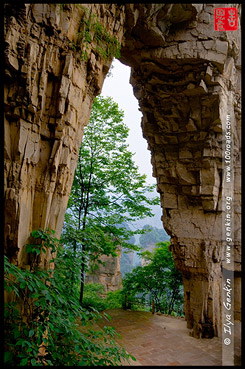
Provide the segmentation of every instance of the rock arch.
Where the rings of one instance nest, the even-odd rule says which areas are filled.
[[[235,285],[235,318],[240,318],[241,229],[240,220],[241,185],[240,180],[241,158],[241,106],[240,73],[241,67],[240,32],[213,32],[213,4],[90,4],[80,7],[75,4],[30,4],[10,5],[6,4],[4,37],[5,45],[5,77],[4,100],[5,114],[4,145],[5,195],[5,251],[12,261],[21,266],[27,263],[23,249],[31,230],[39,227],[55,229],[58,237],[61,231],[65,212],[84,128],[88,121],[94,97],[100,93],[104,79],[109,69],[113,57],[103,58],[96,49],[96,43],[87,43],[87,58],[81,59],[81,50],[78,46],[80,22],[87,9],[95,15],[105,29],[122,43],[120,60],[131,67],[131,83],[143,114],[142,129],[152,154],[152,164],[161,197],[164,227],[171,236],[172,249],[177,267],[182,271],[185,291],[185,311],[188,327],[193,328],[194,336],[221,335],[221,218],[222,160],[222,132],[227,114],[231,112],[234,116],[234,221],[235,243],[234,247]]]

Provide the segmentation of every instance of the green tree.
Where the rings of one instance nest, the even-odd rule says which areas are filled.
[[[122,359],[128,360],[131,355],[127,354],[125,350],[116,344],[115,338],[119,336],[113,328],[109,327],[97,330],[92,323],[102,316],[95,311],[89,311],[80,306],[78,298],[71,294],[67,287],[67,279],[62,269],[57,268],[48,270],[44,270],[39,267],[38,258],[41,252],[47,252],[50,248],[52,253],[56,251],[59,241],[53,237],[54,231],[37,230],[31,233],[35,243],[27,246],[26,251],[30,256],[30,268],[22,269],[12,264],[4,256],[4,283],[6,292],[11,295],[12,299],[6,298],[4,309],[4,329],[5,347],[4,362],[6,366],[93,366],[120,365]]]
[[[120,262],[120,270],[122,277],[123,277],[126,272],[131,272],[133,268],[133,261],[134,251],[126,249],[122,249],[121,257]],[[128,242],[131,244],[135,244],[136,242],[136,240],[134,236],[132,236],[129,240]],[[129,224],[123,224],[127,230],[130,230],[130,227],[127,225]]]
[[[143,294],[143,297],[151,296],[155,303],[156,309],[170,314],[175,310],[180,311],[183,300],[183,292],[182,279],[181,275],[175,267],[172,255],[168,247],[170,243],[168,241],[156,244],[156,248],[153,252],[145,251],[140,254],[150,263],[142,267],[140,266],[133,269],[132,273],[127,273],[123,281],[123,290],[131,299],[139,293]]]
[[[141,233],[140,229],[133,231],[123,225],[148,216],[153,216],[149,206],[159,204],[159,197],[151,198],[146,195],[153,191],[155,186],[146,184],[146,175],[140,175],[138,169],[133,160],[133,155],[129,150],[126,141],[129,130],[123,122],[123,112],[111,98],[101,96],[95,99],[89,123],[84,132],[84,137],[79,153],[79,157],[67,210],[63,235],[64,245],[72,249],[73,257],[80,260],[81,270],[80,280],[81,284],[79,300],[82,304],[85,272],[88,265],[88,260],[97,260],[100,254],[115,255],[115,249],[119,245],[133,249],[139,249],[128,241],[135,233]]]
[[[128,252],[123,250],[122,255],[121,253],[120,266],[120,270],[122,277],[127,273],[131,272],[134,267],[133,263],[133,259],[134,255],[133,252],[128,253]]]
[[[162,227],[161,229],[147,224],[142,228],[147,231],[139,237],[139,242],[142,247],[143,245],[143,248],[146,248],[151,245],[155,245],[156,243],[163,242],[169,240],[169,237],[164,229]]]

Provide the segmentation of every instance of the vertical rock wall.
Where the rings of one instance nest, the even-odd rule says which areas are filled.
[[[6,251],[11,260],[21,265],[26,263],[23,248],[32,230],[40,227],[54,229],[59,237],[63,225],[63,221],[78,156],[78,150],[82,140],[84,126],[87,125],[94,97],[100,93],[103,81],[109,69],[112,58],[102,58],[95,50],[96,44],[83,44],[82,50],[74,45],[79,44],[80,20],[85,18],[85,12],[92,12],[111,35],[115,34],[120,42],[122,35],[122,26],[124,13],[120,12],[120,6],[93,4],[80,7],[75,4],[29,4],[15,5],[5,5],[5,66],[6,74],[4,94],[5,118],[5,139],[4,143],[5,165],[5,245]],[[83,50],[87,51],[87,60],[80,60]]]
[[[221,256],[222,250],[221,243],[222,215],[221,211],[222,169],[222,131],[225,127],[227,113],[232,116],[232,126],[234,138],[234,190],[235,278],[237,292],[235,298],[235,317],[239,318],[239,282],[241,254],[241,182],[241,96],[240,83],[241,57],[240,30],[231,32],[214,32],[214,4],[176,4],[158,5],[150,4],[143,9],[126,35],[121,61],[132,67],[131,83],[143,114],[142,123],[143,133],[148,142],[152,155],[153,174],[157,179],[157,187],[161,197],[164,227],[171,236],[171,247],[176,265],[182,274],[185,294],[184,309],[189,328],[193,328],[193,335],[205,337],[221,334]]]
[[[89,266],[91,267],[90,272],[86,276],[85,283],[98,283],[104,286],[105,293],[118,290],[122,288],[122,278],[120,268],[121,253],[121,249],[119,246],[116,251],[117,256],[111,256],[103,255],[99,258],[100,262],[97,262]]]
[[[234,113],[233,123],[235,167],[235,284],[236,293],[235,308],[237,318],[240,313],[240,263],[241,243],[240,239],[241,195],[240,171],[241,167],[240,149],[241,145],[240,32],[214,32],[213,18],[214,4],[127,4],[123,5],[107,4],[85,4],[80,7],[75,4],[6,4],[4,36],[5,46],[5,80],[4,97],[5,119],[4,157],[5,183],[5,250],[11,261],[21,266],[27,263],[23,250],[31,230],[39,227],[55,229],[59,237],[70,191],[84,127],[88,121],[94,97],[100,93],[103,81],[110,66],[111,58],[103,58],[96,50],[96,42],[79,44],[80,22],[91,9],[106,30],[122,43],[121,61],[132,67],[131,82],[143,114],[142,129],[152,154],[153,173],[157,180],[163,211],[163,223],[171,238],[176,265],[182,273],[185,291],[185,311],[188,327],[192,327],[195,336],[209,336],[220,334],[221,320],[221,210],[222,168],[222,128],[225,124],[226,114]],[[88,59],[80,58],[85,49]]]

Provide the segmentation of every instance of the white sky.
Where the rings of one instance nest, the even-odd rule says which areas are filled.
[[[129,148],[132,153],[135,153],[134,158],[135,163],[139,168],[139,173],[147,175],[147,184],[156,184],[156,180],[152,175],[151,155],[149,150],[147,148],[147,141],[143,138],[141,124],[142,113],[138,109],[138,102],[133,93],[133,89],[129,81],[130,77],[130,67],[126,66],[114,58],[112,72],[112,76],[106,78],[103,85],[101,95],[112,97],[114,101],[118,103],[120,109],[124,110],[124,123],[130,128],[128,139]],[[137,227],[143,227],[144,224],[149,224],[161,228],[163,227],[161,219],[162,210],[160,206],[156,205],[152,207],[152,212],[155,214],[153,218],[148,217],[141,221],[137,221]],[[154,195],[160,196],[155,191]]]
[[[124,123],[130,128],[128,140],[129,148],[131,152],[135,153],[134,160],[139,169],[140,173],[147,175],[147,184],[156,184],[156,180],[152,175],[151,155],[149,150],[147,150],[147,141],[143,138],[141,126],[141,120],[142,114],[138,109],[138,102],[133,93],[133,89],[129,81],[130,77],[130,67],[126,66],[115,59],[114,59],[113,63],[112,76],[108,77],[105,79],[101,95],[106,96],[111,96],[114,101],[118,103],[120,109],[124,110]]]

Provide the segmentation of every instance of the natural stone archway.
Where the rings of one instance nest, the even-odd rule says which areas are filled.
[[[132,67],[131,81],[143,115],[142,122],[143,133],[148,142],[152,155],[152,164],[161,197],[164,227],[171,236],[171,246],[178,269],[182,272],[185,294],[184,309],[189,328],[193,328],[193,335],[198,336],[221,335],[221,265],[222,249],[221,245],[222,235],[221,191],[222,187],[222,126],[224,130],[227,114],[235,114],[234,120],[235,194],[235,272],[239,277],[241,244],[240,233],[241,226],[240,193],[241,164],[240,147],[241,124],[240,115],[240,72],[241,64],[239,32],[214,33],[214,5],[209,4],[189,5],[170,5],[157,10],[153,7],[146,10],[144,17],[140,16],[126,39],[122,54],[121,60]],[[235,317],[239,319],[239,293],[236,297]]]
[[[74,45],[78,42],[80,22],[85,13],[84,7],[92,11],[106,30],[115,36],[122,45],[120,61],[132,67],[131,82],[143,114],[142,129],[152,154],[152,164],[161,197],[164,227],[171,236],[171,246],[178,269],[182,272],[185,292],[185,312],[188,325],[196,336],[221,335],[221,209],[222,169],[222,133],[227,113],[234,113],[234,162],[235,264],[235,314],[239,319],[240,309],[240,259],[241,247],[240,234],[241,200],[240,167],[241,92],[240,87],[240,31],[214,33],[213,18],[214,4],[128,4],[124,5],[108,4],[84,4],[83,8],[76,5],[36,4],[11,5],[5,7],[5,131],[4,149],[5,161],[5,250],[11,260],[21,266],[28,262],[23,251],[31,230],[39,227],[55,229],[60,236],[84,127],[88,121],[94,97],[100,93],[105,76],[109,69],[112,57],[105,59],[96,50],[96,43],[87,44],[87,59],[81,59],[81,50]]]

